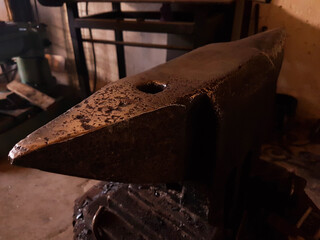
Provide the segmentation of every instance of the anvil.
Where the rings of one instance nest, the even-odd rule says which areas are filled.
[[[285,34],[282,29],[276,29],[233,42],[212,44],[199,48],[173,60],[139,74],[125,78],[106,86],[66,112],[17,143],[8,155],[12,164],[58,173],[100,180],[135,183],[166,183],[187,180],[205,181],[212,185],[216,192],[223,194],[227,183],[233,175],[236,180],[243,172],[254,157],[272,122],[277,77],[282,63]]]
[[[83,101],[16,144],[9,154],[9,159],[12,164],[58,173],[107,181],[131,183],[171,183],[188,181],[204,183],[209,189],[210,208],[215,216],[208,222],[222,224],[231,228],[240,221],[244,190],[251,166],[257,158],[262,141],[271,128],[273,116],[277,80],[283,57],[285,34],[283,29],[276,29],[233,42],[212,44],[199,48],[180,57],[139,74],[125,78],[104,87]]]

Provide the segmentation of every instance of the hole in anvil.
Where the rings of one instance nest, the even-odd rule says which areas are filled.
[[[167,86],[167,85],[162,83],[156,82],[152,81],[154,82],[150,82],[142,84],[137,86],[137,89],[143,92],[151,94],[155,94],[160,92],[164,90]]]

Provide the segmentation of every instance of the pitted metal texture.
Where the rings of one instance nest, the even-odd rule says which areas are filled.
[[[12,164],[70,175],[105,180],[128,182],[174,182],[192,178],[198,178],[201,173],[210,175],[220,167],[221,174],[229,172],[229,167],[239,165],[254,145],[258,144],[270,121],[277,78],[281,65],[285,35],[283,30],[277,29],[234,42],[213,44],[202,47],[171,61],[139,74],[122,79],[103,88],[46,125],[37,130],[21,141],[11,150],[9,157]]]

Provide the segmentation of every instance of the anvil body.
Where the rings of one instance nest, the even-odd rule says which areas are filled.
[[[14,147],[9,155],[11,163],[18,165],[64,174],[96,179],[123,182],[149,183],[174,182],[190,179],[205,179],[210,182],[225,180],[235,168],[242,166],[244,161],[251,158],[269,128],[273,114],[273,108],[277,78],[281,67],[285,34],[283,30],[277,29],[234,42],[213,44],[202,47],[173,60],[142,73],[125,78],[106,86],[46,125],[32,133]]]
[[[208,194],[210,201],[209,224],[222,224],[231,228],[240,221],[244,190],[252,163],[256,160],[261,143],[272,125],[277,78],[282,64],[285,35],[284,30],[276,29],[234,42],[213,44],[202,47],[173,60],[142,73],[122,79],[103,88],[46,125],[37,130],[15,145],[9,154],[10,162],[14,164],[64,174],[108,181],[132,183],[171,183],[185,181],[202,182],[209,189]]]

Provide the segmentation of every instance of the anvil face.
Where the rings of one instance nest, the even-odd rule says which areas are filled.
[[[106,86],[60,116],[34,132],[16,144],[9,154],[9,158],[12,164],[65,174],[96,179],[126,182],[173,182],[195,177],[193,172],[201,173],[210,172],[210,167],[217,168],[221,165],[236,165],[250,150],[252,146],[259,142],[270,120],[277,79],[283,56],[284,34],[283,30],[274,30],[234,42],[207,45],[145,72],[125,78]]]

